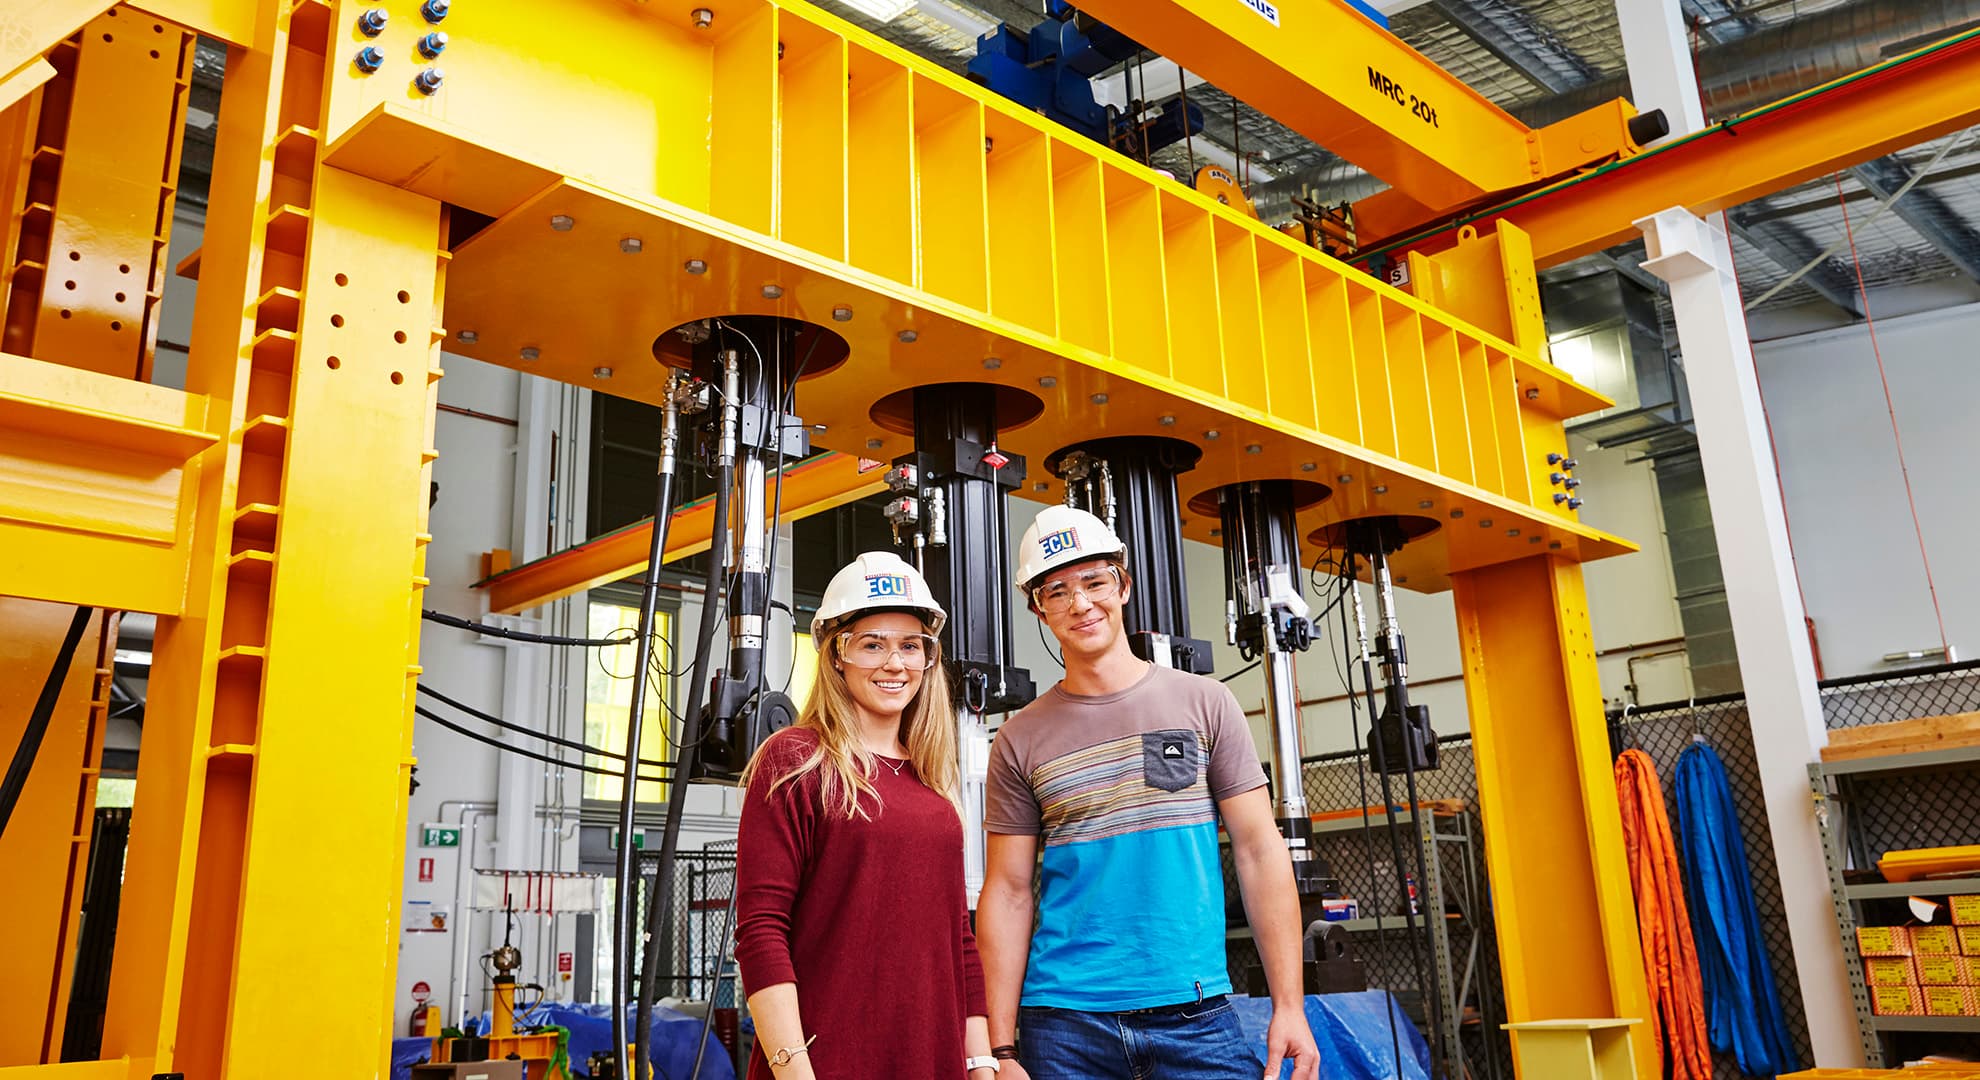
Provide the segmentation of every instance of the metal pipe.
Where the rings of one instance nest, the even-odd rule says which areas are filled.
[[[1273,723],[1273,751],[1272,770],[1276,794],[1276,817],[1280,819],[1303,818],[1309,815],[1308,804],[1304,795],[1301,756],[1301,713],[1299,707],[1293,654],[1278,650],[1269,633],[1267,639],[1268,652],[1263,665],[1270,707],[1268,714]]]

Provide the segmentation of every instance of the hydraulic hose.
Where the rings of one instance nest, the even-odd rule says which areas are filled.
[[[678,407],[670,393],[663,420],[662,447],[649,558],[641,599],[636,655],[623,761],[638,762],[653,648],[653,631],[659,579],[670,525],[675,484]],[[625,1011],[631,994],[627,964],[631,956],[632,903],[637,864],[632,841],[638,780],[636,767],[630,767],[623,781],[618,818],[619,843],[616,858],[617,881],[614,896],[613,1049],[619,1077],[628,1077],[625,1058]],[[685,765],[673,770],[677,788],[686,771]]]
[[[729,540],[730,491],[735,473],[733,462],[721,466],[716,489],[711,540],[687,704],[682,716],[682,732],[669,797],[655,880],[647,905],[639,991],[636,1010],[635,1055],[641,1071],[635,1075],[644,1080],[649,1067],[651,1015],[657,995],[658,966],[663,945],[662,924],[673,897],[673,863],[684,813],[688,778],[693,774],[701,740],[700,718],[708,676],[711,639],[715,631],[718,605],[722,604]]]
[[[29,718],[3,780],[0,780],[0,835],[3,835],[33,767],[79,643],[93,611],[91,607],[78,607]]]

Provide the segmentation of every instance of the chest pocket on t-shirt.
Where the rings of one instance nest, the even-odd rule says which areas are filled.
[[[1198,779],[1200,753],[1197,733],[1191,730],[1180,729],[1143,733],[1143,750],[1144,781],[1148,786],[1170,792],[1182,791]]]

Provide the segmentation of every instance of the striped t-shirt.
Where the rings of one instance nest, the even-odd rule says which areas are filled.
[[[1105,696],[1077,696],[1055,686],[1004,724],[993,743],[986,793],[986,828],[993,833],[1041,836],[1043,844],[1039,907],[1021,999],[1022,1004],[1104,1012],[1146,1008],[1230,992],[1224,945],[1224,895],[1217,840],[1217,803],[1266,783],[1242,710],[1228,689],[1215,680],[1153,665],[1131,688]]]

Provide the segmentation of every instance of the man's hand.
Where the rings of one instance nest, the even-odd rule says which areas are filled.
[[[1319,1080],[1320,1054],[1302,1008],[1275,1008],[1268,1027],[1266,1064],[1263,1074],[1264,1080],[1278,1080],[1283,1059],[1290,1058],[1295,1062],[1291,1080]]]

